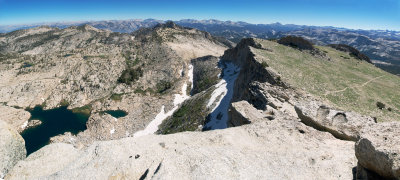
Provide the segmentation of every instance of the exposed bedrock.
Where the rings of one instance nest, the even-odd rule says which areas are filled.
[[[336,110],[325,105],[318,101],[314,100],[302,101],[298,101],[295,106],[295,109],[299,117],[303,123],[307,125],[315,128],[319,130],[329,132],[336,137],[340,139],[345,140],[356,141],[360,139],[362,127],[363,128],[367,126],[372,126],[376,124],[373,118],[367,116],[363,116],[353,112],[348,112],[344,111]]]
[[[16,109],[18,108],[2,105],[0,103],[0,119],[4,121],[12,127],[19,132],[21,132],[26,128],[28,124],[28,120],[31,116],[29,112],[23,109]]]
[[[79,150],[77,157],[76,150],[71,145],[53,144],[34,153],[24,161],[20,161],[5,179],[84,179],[88,177],[95,179],[138,179],[142,178],[167,179],[200,179],[204,178],[219,179],[290,179],[294,177],[298,179],[307,179],[311,177],[318,179],[353,179],[353,173],[352,168],[357,165],[352,142],[338,140],[328,133],[319,131],[305,125],[290,116],[279,116],[273,122],[265,118],[252,119],[250,115],[248,121],[253,122],[247,125],[215,131],[197,132],[186,132],[160,136],[156,135],[143,136],[138,138],[125,138],[118,140],[96,142],[86,149]],[[245,106],[242,112],[252,112],[253,107]],[[45,155],[55,151],[60,155],[51,156]]]
[[[355,153],[358,160],[359,165],[359,169],[367,169],[359,172],[359,176],[363,175],[362,172],[366,175],[372,180],[375,173],[382,177],[386,179],[400,179],[400,136],[399,138],[400,130],[400,123],[396,122],[386,122],[384,123],[379,123],[373,126],[367,126],[362,129],[362,134],[360,140],[356,143],[355,148]],[[375,172],[373,173],[369,173],[370,171]]]
[[[230,121],[231,125],[229,126],[238,126],[251,123],[251,121],[249,120],[255,121],[262,120],[264,116],[255,108],[246,101],[242,101],[238,102],[232,103],[231,112],[231,117]]]
[[[250,97],[249,89],[250,83],[254,81],[263,82],[267,82],[273,85],[280,85],[284,87],[286,86],[280,80],[280,75],[271,68],[262,65],[262,61],[261,57],[256,56],[252,50],[252,48],[263,48],[261,44],[257,43],[255,39],[249,38],[244,39],[234,48],[226,50],[222,58],[222,59],[227,61],[231,61],[242,69],[235,83],[234,94],[232,102],[235,102],[241,100],[248,100]]]
[[[9,125],[5,122],[1,120],[0,121],[0,179],[4,177],[11,168],[20,160],[24,159],[26,156],[26,152],[24,139],[19,135],[17,131],[16,131]]]

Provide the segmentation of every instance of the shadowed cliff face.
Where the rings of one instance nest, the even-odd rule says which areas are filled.
[[[257,60],[255,55],[252,50],[252,48],[256,48],[261,49],[268,51],[268,49],[263,48],[262,45],[251,38],[247,39],[244,39],[234,48],[227,50],[222,58],[223,59],[232,62],[241,68],[240,72],[234,86],[234,93],[233,97],[232,102],[236,102],[242,100],[252,101],[252,99],[257,100],[253,98],[251,93],[249,92],[250,88],[250,83],[255,81],[262,82],[267,82],[271,84],[285,87],[285,84],[280,80],[280,76],[274,70],[269,68],[262,64],[262,60]],[[265,107],[256,107],[258,108],[265,109]]]

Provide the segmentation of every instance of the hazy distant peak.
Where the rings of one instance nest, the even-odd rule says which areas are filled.
[[[77,27],[77,29],[85,31],[95,31],[97,32],[102,31],[90,25],[86,24],[82,25],[81,25]]]
[[[56,29],[47,25],[42,25],[35,28],[31,28],[34,29]],[[57,29],[58,29],[58,28],[57,27]]]
[[[172,21],[168,21],[165,23],[161,23],[157,24],[154,28],[166,28],[179,29],[183,29],[183,27],[178,25]]]

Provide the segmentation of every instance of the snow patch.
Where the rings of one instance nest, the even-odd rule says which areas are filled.
[[[186,93],[187,87],[187,83],[185,82],[182,87],[182,89],[181,94],[175,94],[175,98],[173,103],[175,107],[176,106],[177,106],[182,103],[187,99],[191,96],[188,96]]]
[[[193,88],[193,78],[194,74],[193,76],[193,70],[194,68],[192,64],[189,65],[189,70],[188,74],[189,78],[189,82],[191,83],[191,91]]]
[[[207,105],[207,107],[209,107],[216,101],[217,97],[219,97],[221,95],[225,96],[226,91],[227,93],[226,85],[227,83],[223,78],[220,82],[215,85],[216,89],[213,91],[210,99]],[[215,108],[212,110],[215,110],[216,106]],[[218,102],[217,104],[219,104]],[[222,98],[221,99],[222,101]]]
[[[139,131],[134,134],[134,137],[138,137],[146,135],[153,134],[158,130],[158,126],[162,123],[163,120],[172,115],[174,111],[178,109],[178,106],[176,106],[172,109],[166,113],[165,112],[165,107],[164,104],[161,108],[160,114],[159,112],[156,117],[152,120],[144,130]]]
[[[164,105],[162,106],[160,111],[153,120],[149,123],[145,129],[134,133],[134,137],[138,137],[146,135],[153,134],[158,130],[158,126],[162,123],[163,120],[170,116],[178,109],[180,104],[191,97],[186,94],[188,86],[187,82],[185,82],[182,87],[181,92],[181,94],[175,94],[175,97],[173,102],[174,106],[170,111],[166,112],[165,111],[165,107]],[[192,85],[191,90],[193,87],[193,66],[189,65],[188,75],[189,77],[189,81]]]
[[[394,65],[392,64],[387,62],[375,60],[373,60],[371,61],[375,64],[389,65]]]
[[[212,111],[210,115],[210,120],[205,126],[206,129],[222,129],[227,128],[228,114],[228,110],[230,106],[233,95],[233,90],[235,81],[239,74],[240,68],[232,63],[225,63],[225,67],[223,71],[223,76],[220,82],[214,86],[217,88],[214,90],[208,103],[207,108],[214,104],[216,104]]]
[[[185,82],[182,87],[181,92],[180,94],[175,94],[175,98],[173,103],[175,107],[176,106],[177,106],[184,102],[187,99],[191,97],[187,95],[187,90],[188,86],[186,82]],[[188,75],[189,77],[189,81],[191,84],[191,89],[189,90],[192,90],[193,86],[193,66],[191,65],[189,65]]]
[[[25,121],[24,124],[21,125],[21,128],[24,129],[27,127],[28,123],[28,121]]]
[[[110,130],[110,133],[111,135],[115,133],[115,129],[114,128]]]

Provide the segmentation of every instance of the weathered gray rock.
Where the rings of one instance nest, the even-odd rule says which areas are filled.
[[[47,175],[55,173],[63,169],[67,165],[75,160],[79,155],[77,150],[70,144],[58,143],[54,143],[56,144],[51,144],[44,147],[28,156],[24,161],[19,161],[16,165],[14,169],[10,172],[10,176],[7,176],[6,179],[37,179]],[[26,169],[23,167],[32,167]],[[13,173],[17,171],[19,173]]]
[[[239,101],[241,102],[236,102],[231,104],[231,110],[230,115],[231,119],[230,120],[229,125],[233,127],[251,123],[251,121],[258,121],[267,120],[267,116],[265,113],[265,115],[260,112],[246,101]]]
[[[0,178],[3,178],[16,163],[20,160],[24,159],[26,156],[25,142],[24,142],[23,138],[19,135],[17,131],[12,128],[11,126],[4,122],[5,121],[0,120]]]
[[[42,124],[43,123],[39,120],[30,120],[27,125],[27,128],[30,128],[38,126]]]
[[[51,146],[46,147],[32,154],[35,158],[28,157],[26,161],[20,161],[5,179],[34,179],[38,178],[45,179],[84,179],[89,177],[93,179],[138,179],[142,177],[160,179],[209,179],[293,179],[307,179],[311,177],[317,179],[353,179],[352,168],[356,166],[356,161],[352,142],[338,140],[328,133],[318,131],[299,122],[295,119],[289,118],[278,118],[273,121],[259,121],[248,125],[220,130],[201,132],[187,132],[160,136],[154,135],[144,136],[137,138],[127,138],[111,141],[96,142],[88,148],[79,151],[79,156],[75,156],[75,150],[69,147]],[[44,170],[48,166],[43,167],[33,166],[40,163],[51,165],[50,170]]]
[[[377,174],[376,173],[364,168],[365,167],[362,167],[358,162],[357,167],[355,171],[356,171],[356,179],[359,180],[379,180],[383,179],[383,177]]]
[[[363,127],[361,139],[356,143],[355,148],[356,156],[360,165],[364,168],[371,171],[376,173],[381,176],[388,179],[400,179],[400,136],[399,138],[400,130],[400,123],[396,122],[387,122],[383,123],[379,123],[372,126]]]
[[[4,121],[12,127],[19,132],[21,132],[26,128],[28,121],[28,120],[30,117],[31,116],[30,113],[22,109],[18,109],[16,108],[3,105],[0,105],[0,119]]]
[[[234,93],[232,101],[248,100],[251,99],[251,95],[249,91],[250,90],[249,86],[251,82],[257,81],[263,83],[267,82],[273,85],[280,85],[286,87],[286,86],[280,79],[280,75],[271,68],[264,65],[265,63],[262,56],[258,56],[254,50],[256,48],[263,48],[261,44],[256,41],[258,39],[248,38],[246,39],[242,39],[240,43],[234,48],[226,50],[224,54],[221,58],[223,60],[230,61],[241,68],[239,76],[235,82]]]
[[[296,102],[295,109],[298,115],[302,122],[309,126],[316,128],[316,129],[329,132],[336,137],[340,139],[347,140],[356,141],[360,139],[361,129],[365,126],[375,124],[375,121],[370,117],[360,115],[354,112],[350,112],[335,110],[325,105],[318,101],[314,100],[304,100]]]
[[[272,85],[268,82],[262,83],[256,81],[249,84],[249,95],[247,99],[251,104],[258,109],[273,110],[279,111],[294,117],[297,117],[293,104],[293,100],[297,99],[298,94],[294,90],[290,88],[285,88],[280,86]]]

